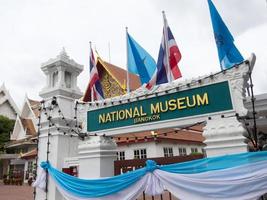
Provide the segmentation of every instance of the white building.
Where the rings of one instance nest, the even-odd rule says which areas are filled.
[[[8,117],[10,119],[11,119],[15,120],[18,114],[20,114],[20,112],[12,97],[10,95],[4,84],[2,84],[2,86],[0,88],[0,115],[2,115]]]
[[[176,129],[163,129],[156,131],[149,131],[140,133],[126,134],[116,136],[115,139],[118,146],[117,148],[118,152],[118,160],[141,159],[162,157],[185,156],[185,155],[200,154],[204,153],[205,144],[203,143],[204,139],[202,135],[202,126],[199,125],[182,130]]]
[[[10,137],[10,143],[6,144],[6,148],[9,151],[14,153],[18,155],[16,159],[11,159],[9,163],[8,171],[15,171],[23,174],[23,178],[25,183],[30,177],[33,177],[35,168],[37,152],[36,150],[37,146],[37,123],[38,119],[40,102],[32,100],[25,96],[25,98],[22,109],[21,114],[17,116],[13,131]]]

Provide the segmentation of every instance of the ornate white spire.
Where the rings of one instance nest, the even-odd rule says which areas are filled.
[[[50,59],[46,62],[41,65],[42,70],[45,74],[47,79],[45,88],[40,92],[40,96],[44,98],[47,98],[52,96],[61,95],[70,96],[76,98],[78,98],[83,95],[77,85],[77,78],[79,74],[83,71],[83,66],[77,63],[67,55],[65,48],[63,47],[59,54],[54,58]]]
[[[83,66],[77,63],[72,59],[70,58],[66,52],[65,47],[63,47],[59,54],[58,54],[56,58],[52,58],[50,59],[46,62],[41,64],[41,67],[42,69],[47,67],[47,66],[57,62],[60,61],[62,61],[72,66],[77,69],[79,70],[77,71],[81,71],[83,70]]]
[[[58,57],[62,59],[69,59],[69,57],[66,52],[65,47],[63,47],[60,53],[57,57]]]

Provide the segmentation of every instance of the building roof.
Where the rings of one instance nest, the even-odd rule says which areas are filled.
[[[3,95],[2,97],[0,94],[0,105],[4,104],[4,103],[8,102],[8,103],[14,112],[14,116],[18,115],[19,113],[20,115],[20,112],[16,104],[13,99],[10,95],[8,90],[6,88],[4,84],[2,84],[0,88],[0,93],[4,94]],[[3,115],[5,115],[5,113],[0,113]],[[6,116],[9,117],[11,116]]]
[[[100,80],[101,79],[103,78],[103,70],[105,70],[109,76],[110,76],[115,80],[116,84],[120,87],[123,92],[122,94],[125,94],[126,93],[127,85],[127,72],[126,70],[114,65],[107,62],[103,60],[98,56],[97,59],[96,64],[98,71]],[[129,72],[130,81],[129,86],[130,84],[130,89],[131,91],[135,90],[141,86],[139,78],[140,77],[134,74],[130,73]],[[89,89],[89,82],[86,90],[84,94],[83,101],[87,102],[90,101],[91,97],[91,92]],[[114,94],[112,95],[117,96],[121,95],[121,93],[117,93],[119,94]],[[117,91],[113,91],[113,93],[115,92]],[[102,89],[104,88],[103,86]],[[105,97],[108,98],[110,97]]]
[[[32,121],[32,119],[28,119],[20,118],[21,121],[24,129],[26,133],[26,135],[30,135],[34,136],[37,135],[34,125]]]
[[[29,137],[22,139],[9,141],[9,142],[5,144],[5,148],[21,147],[24,146],[32,145],[36,145],[38,143],[34,140],[36,140],[36,137],[34,136],[29,136]]]
[[[0,159],[2,160],[7,159],[7,160],[11,159],[15,159],[19,158],[19,154],[13,154],[3,153],[5,154],[0,154]]]
[[[99,62],[102,63],[103,66],[116,81],[125,89],[127,89],[126,86],[127,88],[126,82],[127,84],[127,71],[124,69],[109,63],[100,59],[99,58]],[[140,79],[139,81],[139,76],[135,75],[136,74],[129,73],[130,81],[130,89],[131,91],[135,90],[141,86]]]
[[[145,142],[158,141],[173,142],[183,144],[204,144],[203,142],[205,138],[203,137],[202,132],[202,127],[201,125],[197,125],[186,129],[181,129],[177,128],[173,129],[163,129],[155,131],[154,132],[148,131],[137,133],[132,133],[117,135],[115,139],[118,145],[126,145],[130,143],[141,143]]]
[[[40,101],[33,100],[28,98],[29,103],[32,110],[36,118],[37,117],[38,117],[40,113],[39,108],[41,104]]]
[[[36,148],[32,150],[25,153],[21,155],[21,159],[28,159],[35,158],[37,155],[37,149]]]

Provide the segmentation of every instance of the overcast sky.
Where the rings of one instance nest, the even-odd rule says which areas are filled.
[[[1,26],[0,37],[0,85],[3,81],[17,104],[21,106],[26,93],[30,98],[39,99],[38,93],[45,84],[45,77],[40,68],[41,63],[57,56],[64,46],[68,55],[80,64],[84,65],[85,69],[79,77],[78,84],[83,92],[88,84],[89,71],[88,67],[89,41],[93,42],[103,59],[109,61],[108,47],[110,43],[110,59],[113,64],[124,67],[126,62],[125,27],[128,26],[130,34],[157,60],[163,25],[161,11],[165,10],[168,22],[182,54],[182,59],[179,65],[184,78],[190,78],[219,71],[220,70],[215,42],[214,41],[208,7],[207,0],[103,0],[12,0],[0,0],[0,22]],[[253,74],[256,93],[267,93],[267,5],[266,0],[212,0],[235,38],[237,47],[245,58],[249,57],[251,52],[256,52],[257,59]]]

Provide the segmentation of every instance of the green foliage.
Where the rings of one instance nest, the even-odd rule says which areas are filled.
[[[4,147],[5,143],[9,141],[10,137],[10,131],[11,133],[14,127],[15,121],[8,118],[4,116],[0,115],[0,152],[3,152],[4,151]]]
[[[204,153],[198,152],[194,152],[190,153],[190,155],[202,155]]]

